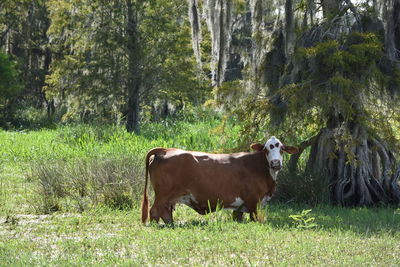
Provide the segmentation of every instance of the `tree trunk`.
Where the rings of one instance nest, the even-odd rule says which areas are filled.
[[[219,86],[224,80],[231,39],[232,17],[232,13],[233,5],[232,1],[228,0],[207,0],[206,4],[207,6],[207,17],[208,27],[210,31],[211,35],[212,47],[212,59],[211,63],[212,81],[212,86]]]
[[[292,0],[286,0],[285,5],[285,38],[285,53],[287,57],[291,54],[294,48],[294,44],[295,34],[294,29],[295,31],[294,23],[293,4]]]
[[[54,119],[55,110],[55,106],[54,99],[48,100],[46,97],[45,91],[43,89],[42,92],[42,98],[45,103],[46,103],[47,113],[48,120],[51,121]],[[45,78],[50,72],[50,66],[52,59],[52,55],[51,50],[48,46],[44,51],[45,55],[44,56],[44,70],[43,85],[45,82]],[[46,38],[47,40],[47,35]]]
[[[133,132],[137,134],[139,134],[140,130],[139,121],[139,89],[137,88],[133,88],[128,98],[128,104],[127,117],[126,128],[128,132]]]
[[[341,1],[335,0],[321,0],[321,4],[324,18],[328,18],[334,15],[338,12]]]
[[[139,95],[141,83],[141,79],[139,67],[140,65],[140,57],[141,53],[139,45],[139,41],[137,27],[137,16],[138,15],[134,14],[133,5],[131,0],[127,0],[127,24],[126,28],[127,36],[128,69],[127,86],[128,97],[127,106],[127,115],[126,128],[128,132],[134,132],[138,134],[140,130],[139,121],[139,107],[140,103],[139,99]]]
[[[381,203],[400,203],[400,186],[399,181],[400,173],[400,169],[396,169],[396,163],[392,153],[382,141],[368,134],[366,129],[355,121],[345,124],[346,129],[337,126],[323,128],[312,142],[305,143],[305,145],[311,145],[311,149],[307,164],[306,171],[315,175],[323,175],[329,178],[331,186],[331,197],[332,203],[349,206],[358,205],[369,205]],[[293,170],[293,161],[291,167]]]
[[[189,0],[189,19],[191,26],[192,43],[193,49],[199,69],[202,70],[201,52],[201,48],[200,43],[201,45],[202,35],[200,17],[198,7],[198,0]]]

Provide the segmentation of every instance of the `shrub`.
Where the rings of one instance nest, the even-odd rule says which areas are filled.
[[[140,194],[144,183],[143,158],[133,156],[131,157],[126,156],[114,158],[113,157],[101,158],[83,158],[66,161],[61,159],[40,161],[32,164],[32,177],[39,180],[38,196],[34,204],[37,211],[44,213],[50,213],[59,210],[72,210],[83,211],[93,206],[104,205],[118,209],[131,208],[136,201],[140,198]]]
[[[318,226],[319,225],[315,223],[315,217],[311,217],[311,216],[309,213],[313,210],[309,209],[307,210],[302,210],[302,212],[298,214],[293,214],[288,216],[292,219],[292,223],[297,227],[295,228],[304,229],[308,229],[313,228]]]
[[[329,182],[324,174],[314,174],[314,175],[307,173],[292,173],[288,171],[284,171],[279,174],[277,182],[277,189],[275,195],[273,199],[277,201],[284,202],[293,202],[310,204],[325,203],[325,204],[329,203],[330,194],[329,189]]]

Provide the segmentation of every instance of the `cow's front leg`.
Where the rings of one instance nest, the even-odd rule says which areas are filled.
[[[241,222],[242,222],[243,218],[243,212],[237,211],[233,211],[232,216],[234,221]]]

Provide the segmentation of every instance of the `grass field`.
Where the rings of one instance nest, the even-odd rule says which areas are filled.
[[[147,150],[156,146],[172,146],[205,151],[229,151],[238,145],[238,128],[221,129],[218,118],[191,122],[173,122],[145,125],[140,136],[129,135],[120,127],[67,126],[44,130],[25,132],[0,132],[0,265],[148,265],[204,265],[219,266],[238,265],[261,266],[269,265],[370,266],[400,266],[400,211],[398,207],[344,208],[321,205],[313,206],[295,203],[287,204],[271,202],[261,223],[247,221],[240,223],[232,221],[229,212],[224,211],[202,216],[183,206],[178,206],[174,214],[176,222],[175,226],[157,225],[143,226],[140,222],[139,201],[143,183],[143,158]],[[94,178],[103,179],[104,183],[92,182]],[[117,200],[128,205],[115,205]],[[303,211],[309,209],[310,213],[301,215]],[[46,202],[50,197],[53,202]]]
[[[174,227],[150,225],[145,227],[139,223],[139,210],[135,208],[129,211],[93,210],[81,214],[71,213],[47,215],[15,215],[2,220],[0,234],[2,242],[0,246],[0,262],[5,265],[83,265],[87,264],[178,265],[253,265],[258,266],[273,265],[368,266],[395,266],[400,264],[400,215],[394,213],[394,209],[368,209],[364,208],[348,209],[325,207],[314,207],[312,213],[317,226],[310,229],[302,229],[295,226],[288,215],[299,213],[303,207],[289,207],[284,205],[272,204],[268,209],[267,219],[265,223],[246,222],[242,223],[233,222],[225,211],[202,217],[183,207],[177,209],[175,216],[178,221]]]

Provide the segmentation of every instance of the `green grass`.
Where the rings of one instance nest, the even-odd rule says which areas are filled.
[[[376,208],[372,209],[360,208],[346,209],[323,206],[314,208],[312,212],[318,227],[307,230],[298,229],[292,224],[289,214],[301,212],[302,206],[269,205],[267,219],[264,224],[251,222],[237,223],[230,220],[227,211],[200,217],[186,207],[178,207],[175,216],[177,222],[175,226],[155,225],[144,226],[140,224],[138,208],[128,211],[118,211],[99,209],[81,214],[56,214],[45,216],[16,216],[1,222],[0,239],[4,241],[0,247],[0,263],[7,265],[81,265],[86,264],[121,265],[234,265],[309,265],[332,266],[344,265],[357,266],[363,265],[372,266],[392,266],[400,264],[400,220],[392,208]]]
[[[107,201],[108,196],[98,196],[104,200],[97,198],[98,190],[90,196],[77,196],[76,191],[71,185],[78,186],[76,182],[78,177],[88,187],[88,191],[93,192],[93,186],[105,186],[119,183],[127,185],[125,194],[131,194],[130,201],[139,201],[137,193],[144,180],[144,159],[147,151],[155,147],[177,147],[185,149],[208,151],[224,151],[231,150],[237,146],[239,127],[229,127],[229,133],[224,132],[225,128],[220,128],[221,122],[219,118],[209,118],[195,122],[181,121],[166,121],[162,123],[150,123],[143,125],[141,135],[128,134],[123,127],[111,126],[91,126],[87,125],[63,126],[57,128],[23,132],[12,132],[0,131],[0,214],[6,214],[11,210],[21,213],[46,212],[62,209],[66,211],[73,209],[82,209],[95,205],[97,201]],[[69,190],[67,199],[54,194],[54,189],[42,183],[60,185],[63,181]],[[44,193],[51,195],[52,203],[45,203]],[[104,176],[103,183],[97,183],[97,176]],[[115,193],[116,188],[111,188],[111,193]],[[114,181],[115,176],[120,180]],[[109,168],[114,165],[114,169]]]
[[[143,226],[140,221],[139,199],[143,184],[144,156],[149,149],[158,146],[176,147],[206,151],[230,151],[239,145],[239,129],[232,123],[221,129],[219,118],[202,120],[145,124],[140,136],[126,133],[122,127],[109,126],[97,127],[84,125],[64,126],[53,129],[23,132],[0,132],[0,265],[20,266],[25,265],[170,265],[221,266],[240,265],[263,266],[267,265],[372,266],[400,266],[400,211],[397,207],[345,208],[322,205],[316,206],[297,204],[286,205],[272,201],[267,208],[267,214],[263,223],[245,222],[241,223],[233,222],[227,210],[203,216],[183,206],[178,206],[174,214],[175,226],[157,225]],[[309,214],[302,214],[305,219],[312,218],[315,225],[309,228],[300,226],[289,216],[299,215],[306,209],[313,209]],[[51,193],[54,188],[40,186],[47,178],[61,186],[63,193],[44,196],[44,192]],[[54,196],[58,208],[43,214],[42,202]],[[122,192],[119,196],[128,196],[130,205],[121,206],[112,204],[114,193]],[[92,193],[82,194],[78,190],[82,184],[84,189]]]

